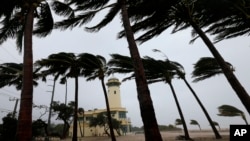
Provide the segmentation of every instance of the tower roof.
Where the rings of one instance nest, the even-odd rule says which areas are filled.
[[[105,84],[108,86],[119,86],[121,84],[118,78],[114,77],[110,77],[112,78],[108,79],[108,82]]]

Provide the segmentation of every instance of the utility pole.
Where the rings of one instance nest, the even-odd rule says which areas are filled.
[[[15,116],[17,112],[16,112],[19,99],[14,97],[15,98],[10,98],[9,101],[16,101],[15,104],[14,109],[12,114],[12,118],[15,118]]]
[[[51,119],[52,109],[52,105],[54,97],[55,88],[55,84],[56,80],[54,80],[53,85],[49,85],[47,86],[52,86],[53,87],[52,91],[46,91],[48,92],[52,92],[51,100],[49,110],[48,123],[48,131],[49,131],[51,123]]]

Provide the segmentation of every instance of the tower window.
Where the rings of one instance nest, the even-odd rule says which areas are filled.
[[[122,119],[126,118],[126,112],[122,111],[120,111],[119,114],[119,118],[124,118]]]
[[[116,94],[116,91],[114,91],[114,94]]]

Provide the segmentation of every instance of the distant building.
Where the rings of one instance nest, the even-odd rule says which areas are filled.
[[[117,78],[113,77],[111,78],[110,78],[106,84],[108,88],[108,97],[110,109],[112,116],[112,118],[114,118],[121,122],[121,128],[120,132],[125,135],[128,131],[129,133],[131,128],[131,123],[129,118],[126,115],[127,111],[126,108],[122,107],[121,100],[120,86],[121,84]],[[106,108],[102,109],[96,109],[85,111],[84,112],[84,113],[78,115],[78,137],[89,136],[107,136],[104,132],[104,131],[103,127],[90,127],[89,125],[90,121],[93,117],[97,117],[98,114],[102,113],[106,113]],[[71,124],[71,126],[69,130],[69,136],[72,136],[73,134],[73,124]],[[114,131],[116,135],[117,135],[116,131]]]

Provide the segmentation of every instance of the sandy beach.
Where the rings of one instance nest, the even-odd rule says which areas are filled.
[[[189,131],[189,134],[191,138],[195,141],[218,141],[218,140],[215,139],[213,132],[209,131]],[[125,136],[120,136],[116,138],[117,140],[118,141],[145,141],[144,135],[142,134],[136,134],[130,133]],[[176,137],[180,135],[183,135],[183,132],[179,131],[170,131],[168,132],[161,132],[161,133],[163,140],[164,141],[176,141]],[[84,138],[79,138],[78,141],[110,141],[112,140],[108,137],[82,137]],[[229,131],[221,131],[220,133],[223,138],[219,140],[220,141],[229,141]],[[71,141],[71,139],[69,138],[67,139],[61,141]]]

